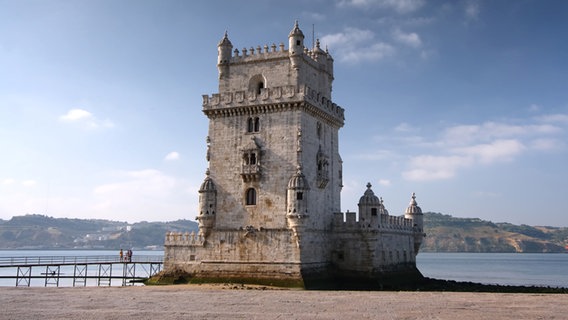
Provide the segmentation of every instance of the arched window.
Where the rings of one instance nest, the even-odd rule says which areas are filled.
[[[247,121],[247,132],[252,133],[254,129],[254,125],[253,120],[252,118],[248,118]]]
[[[256,190],[253,188],[248,188],[246,192],[246,205],[256,205]]]
[[[249,117],[247,120],[247,131],[248,133],[259,132],[260,126],[260,121],[259,117],[254,117],[256,118]]]
[[[250,165],[255,165],[256,163],[256,155],[255,153],[251,153],[250,156]]]

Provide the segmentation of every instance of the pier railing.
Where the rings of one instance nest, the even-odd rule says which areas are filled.
[[[36,256],[6,257],[0,257],[0,267],[36,266],[57,265],[93,264],[110,263],[125,263],[129,262],[134,263],[163,263],[163,256],[153,255],[134,255],[130,260],[126,257],[121,258],[117,255],[97,255],[95,256]]]
[[[111,286],[116,280],[123,286],[141,282],[161,271],[163,264],[163,256],[153,255],[135,255],[131,257],[115,255],[98,255],[96,256],[32,256],[0,257],[0,279],[15,279],[15,286],[31,286],[34,280],[37,286],[39,280],[45,286],[60,286],[60,280],[68,280],[67,285],[78,286],[86,286],[89,280],[97,286],[106,285]]]

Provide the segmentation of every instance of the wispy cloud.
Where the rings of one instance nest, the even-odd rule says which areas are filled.
[[[479,2],[475,0],[470,0],[465,3],[464,13],[467,20],[477,20],[479,16],[481,11]]]
[[[121,218],[133,221],[140,220],[142,214],[163,219],[168,216],[177,215],[191,208],[195,201],[194,195],[197,191],[197,187],[191,189],[185,181],[168,175],[156,169],[133,170],[115,173],[115,182],[100,185],[94,188],[95,203],[91,209],[94,216],[119,214]]]
[[[568,123],[568,115],[560,114],[541,116],[536,119],[529,120],[524,124],[511,124],[503,122],[487,122],[480,124],[457,125],[446,128],[440,135],[440,139],[430,142],[421,142],[422,147],[428,146],[429,154],[411,155],[407,164],[407,168],[402,174],[403,178],[407,180],[419,181],[449,179],[454,177],[463,169],[479,165],[492,165],[497,163],[514,161],[524,153],[531,152],[558,150],[565,147],[564,138],[566,132],[565,128],[554,124],[561,123]]]
[[[550,114],[546,115],[543,115],[536,118],[539,121],[545,123],[552,123],[568,125],[568,114]]]
[[[60,121],[68,123],[74,123],[84,127],[88,129],[105,128],[110,128],[114,127],[114,123],[109,120],[100,120],[95,117],[92,113],[88,111],[83,109],[75,108],[76,109],[71,109],[65,114],[60,116],[59,119]]]
[[[473,159],[467,156],[451,155],[438,156],[432,155],[419,155],[421,156],[412,157],[409,163],[409,169],[403,172],[402,175],[404,179],[414,181],[440,180],[454,177],[458,169],[471,166]]]
[[[413,12],[421,8],[425,4],[425,0],[340,0],[337,5],[340,7],[350,6],[362,9],[366,9],[374,7],[376,8],[393,10],[398,13],[403,14]]]
[[[175,161],[180,159],[181,158],[179,153],[175,151],[173,151],[169,153],[164,157],[165,162],[166,161]]]
[[[37,183],[37,181],[33,180],[25,180],[21,182],[22,185],[26,187],[32,187],[36,185]]]
[[[376,40],[375,35],[373,31],[349,27],[344,29],[344,31],[333,34],[325,35],[321,38],[321,43],[332,48],[337,51],[333,54],[341,61],[352,63],[357,63],[367,61],[376,61],[391,56],[395,53],[395,48],[390,44]]]
[[[413,32],[409,33],[405,33],[399,29],[398,28],[393,31],[393,36],[394,40],[400,43],[414,48],[418,48],[422,46],[422,42],[419,35],[418,34]]]
[[[21,181],[11,178],[6,178],[1,181],[1,184],[6,186],[10,186],[19,185],[26,187],[33,187],[37,185],[37,181],[32,179],[22,180]]]

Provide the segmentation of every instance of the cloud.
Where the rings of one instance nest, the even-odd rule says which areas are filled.
[[[178,152],[174,151],[167,154],[164,159],[166,161],[172,161],[179,160],[180,158],[180,154]]]
[[[416,33],[405,33],[403,32],[399,29],[395,29],[393,32],[393,38],[398,42],[403,44],[414,48],[418,48],[422,46],[422,42],[419,35]]]
[[[7,179],[2,180],[2,184],[5,185],[10,185],[16,182],[14,179],[10,178],[5,178]]]
[[[375,7],[381,9],[388,9],[393,10],[398,13],[403,14],[409,13],[415,11],[419,9],[424,5],[425,1],[421,0],[342,0],[338,2],[338,7],[344,7],[348,6],[357,8],[362,9],[367,9]]]
[[[302,16],[306,17],[310,20],[315,21],[323,21],[327,18],[326,17],[324,14],[317,12],[304,12],[303,11]]]
[[[32,187],[36,185],[38,183],[34,180],[25,180],[21,182],[22,185],[26,187]]]
[[[374,39],[375,35],[373,31],[350,27],[346,27],[343,32],[336,33],[334,34],[324,35],[321,39],[322,44],[336,50],[336,55],[340,61],[351,63],[357,63],[367,61],[376,61],[391,56],[395,53],[395,49],[392,45]]]
[[[478,2],[474,0],[471,0],[466,2],[464,10],[465,15],[466,19],[471,20],[477,20],[479,16],[480,12],[480,7]]]
[[[76,121],[88,119],[92,119],[93,115],[89,112],[85,110],[81,109],[71,109],[64,115],[60,116],[60,120],[65,121]]]
[[[391,185],[391,181],[387,179],[381,179],[378,181],[379,185],[384,186],[389,186]]]
[[[552,138],[542,138],[538,139],[531,140],[529,145],[531,149],[546,151],[549,150],[558,150],[564,148],[566,144],[563,140]]]
[[[502,138],[525,136],[547,134],[554,134],[562,132],[562,128],[549,124],[535,124],[513,125],[505,123],[491,122],[486,122],[479,125],[459,125],[447,128],[444,133],[442,139],[442,143],[449,146],[456,145],[467,145],[475,141],[491,141],[495,139]]]
[[[536,120],[537,120],[541,122],[549,123],[568,124],[568,114],[550,114],[548,115],[543,115],[536,118]]]
[[[456,175],[456,171],[460,168],[468,167],[473,164],[473,158],[466,156],[453,155],[445,156],[422,155],[411,158],[409,165],[410,169],[402,173],[404,179],[414,181],[440,180],[452,178]]]
[[[565,129],[555,124],[562,123],[568,123],[568,116],[561,114],[556,114],[538,117],[521,124],[513,124],[502,122],[494,122],[490,121],[479,124],[456,125],[449,127],[442,131],[440,139],[429,142],[423,142],[419,145],[430,150],[429,154],[423,154],[409,157],[407,168],[402,174],[405,180],[420,181],[448,179],[455,177],[460,170],[473,166],[484,165],[492,165],[496,163],[513,161],[526,152],[531,152],[558,150],[565,147]]]
[[[509,161],[522,152],[526,147],[520,142],[514,139],[509,139],[507,140],[497,140],[487,144],[480,144],[456,149],[452,150],[453,152],[467,157],[471,157],[475,162],[486,164],[503,161]]]
[[[89,209],[93,216],[113,216],[130,221],[138,221],[145,219],[161,220],[182,217],[186,215],[188,219],[192,219],[195,215],[190,213],[196,208],[197,190],[198,186],[190,187],[187,182],[154,169],[117,172],[115,182],[100,185],[93,188],[94,202]]]
[[[37,181],[31,179],[18,181],[18,180],[10,178],[5,178],[7,179],[3,179],[1,182],[2,185],[9,186],[18,184],[25,187],[34,187],[36,184],[37,186]]]
[[[114,123],[108,119],[104,120],[100,120],[95,117],[92,113],[86,110],[80,109],[71,109],[65,114],[60,116],[59,119],[60,121],[68,123],[74,123],[82,126],[88,129],[94,129],[103,127],[106,128],[110,128],[114,127]]]
[[[531,112],[537,112],[541,110],[543,108],[539,105],[535,104],[531,104],[528,109]]]

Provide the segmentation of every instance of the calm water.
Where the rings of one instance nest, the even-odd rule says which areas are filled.
[[[542,286],[561,287],[568,287],[568,254],[529,254],[471,253],[420,253],[417,258],[417,266],[424,276],[440,279],[475,282],[489,284]],[[85,256],[108,255],[118,255],[118,251],[100,250],[62,250],[50,251],[28,250],[0,250],[0,257],[27,256]],[[134,254],[147,255],[163,255],[163,251],[135,251]],[[0,279],[0,286],[15,286],[15,279]],[[14,269],[8,269],[0,268],[0,275],[15,274]],[[45,281],[40,279],[32,280],[31,286],[44,286]],[[68,283],[60,283],[60,286],[71,286],[72,282],[68,279]],[[72,274],[73,270],[71,266],[69,270],[62,270],[62,272],[68,272]],[[119,280],[112,285],[121,285]],[[86,285],[97,285],[94,281]],[[37,272],[42,272],[39,268]]]
[[[420,253],[417,257],[417,266],[424,276],[440,279],[467,281],[489,284],[540,286],[563,287],[568,287],[568,254],[549,254],[491,253]]]

